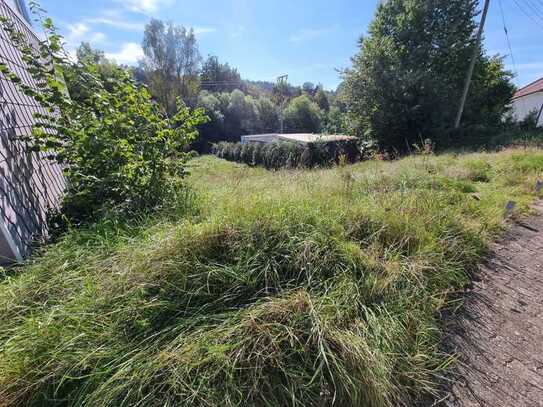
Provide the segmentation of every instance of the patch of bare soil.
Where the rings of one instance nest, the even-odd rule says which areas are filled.
[[[449,385],[449,397],[437,404],[442,406],[455,407],[481,406],[504,407],[543,406],[543,202],[539,201],[534,208],[539,214],[515,225],[503,241],[495,245],[487,263],[482,266],[476,281],[466,295],[464,310],[460,315],[447,321],[447,350],[459,355],[456,372]]]

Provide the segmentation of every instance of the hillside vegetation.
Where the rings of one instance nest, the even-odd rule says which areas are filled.
[[[399,406],[410,406],[436,389],[436,381],[452,360],[439,352],[441,310],[456,306],[453,294],[466,285],[491,241],[504,229],[504,208],[510,199],[518,203],[513,217],[525,212],[534,198],[534,185],[543,168],[543,153],[539,150],[512,150],[499,153],[410,157],[396,162],[371,161],[327,170],[270,172],[205,156],[191,161],[190,190],[179,209],[130,226],[107,219],[94,228],[74,230],[23,267],[5,272],[0,283],[0,405],[15,406]]]

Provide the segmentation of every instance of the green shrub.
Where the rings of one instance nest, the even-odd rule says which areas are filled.
[[[524,131],[530,131],[537,130],[538,126],[539,113],[540,113],[539,109],[533,109],[527,114],[525,118],[518,123],[519,128]]]
[[[466,163],[469,172],[468,179],[475,182],[489,182],[490,178],[490,172],[492,168],[490,164],[483,160],[477,159],[475,160],[471,160]]]
[[[264,154],[263,156],[264,145],[261,143],[255,143],[253,150],[252,162],[250,163],[253,165],[259,165],[263,160]]]
[[[531,172],[543,172],[543,154],[529,153],[519,153],[512,156],[513,164],[513,168],[520,170],[524,173]]]
[[[486,145],[487,148],[492,149],[502,149],[505,147],[513,147],[517,146],[530,147],[543,147],[543,129],[527,130],[523,130],[513,127],[503,131],[499,132],[489,139]]]
[[[30,136],[26,139],[34,150],[47,153],[62,165],[67,179],[66,192],[61,211],[70,221],[78,223],[95,219],[105,212],[113,210],[133,213],[152,209],[160,205],[175,192],[177,180],[184,175],[184,163],[188,156],[183,150],[197,135],[196,126],[206,120],[201,110],[192,112],[180,103],[177,112],[171,119],[163,116],[158,106],[153,103],[146,89],[137,85],[127,71],[117,68],[107,81],[102,79],[93,65],[72,62],[62,48],[62,41],[50,19],[43,20],[45,39],[41,41],[37,49],[30,47],[9,21],[1,20],[1,26],[21,53],[34,82],[40,85],[36,88],[26,86],[22,80],[4,64],[0,64],[0,72],[28,96],[44,107],[42,114],[35,114],[36,123]],[[76,100],[70,99],[61,76],[63,72],[70,88],[82,89]]]
[[[291,142],[255,143],[231,143],[223,142],[215,144],[212,149],[212,153],[218,157],[231,161],[244,163],[249,165],[262,166],[267,169],[294,168],[304,168],[327,167],[338,163],[342,160],[351,163],[358,161],[361,156],[357,141],[342,141],[340,142],[316,142],[303,145]]]
[[[241,148],[240,161],[246,164],[251,165],[253,160],[253,157],[254,143],[244,143]]]

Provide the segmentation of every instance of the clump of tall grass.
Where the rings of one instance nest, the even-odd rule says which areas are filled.
[[[208,157],[194,159],[189,182],[198,195],[198,208],[150,221],[147,227],[128,228],[110,224],[72,232],[22,268],[9,273],[0,284],[0,404],[11,406],[326,406],[412,406],[422,397],[436,392],[436,382],[451,359],[438,351],[441,335],[439,317],[453,294],[467,283],[490,242],[504,228],[503,209],[508,200],[518,201],[517,211],[525,211],[533,198],[530,188],[543,169],[543,154],[537,151],[451,156],[410,157],[396,162],[368,162],[326,170],[269,172]],[[239,154],[248,160],[252,153],[240,146]]]
[[[318,142],[303,144],[288,142],[258,143],[238,143],[220,142],[213,146],[212,153],[220,158],[253,166],[262,166],[268,169],[282,169],[328,167],[340,163],[341,159],[351,164],[361,159],[361,152],[357,141],[347,140],[346,141],[324,142]]]

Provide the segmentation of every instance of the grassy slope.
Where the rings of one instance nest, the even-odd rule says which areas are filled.
[[[90,231],[73,232],[22,269],[0,281],[0,405],[170,406],[315,405],[391,406],[412,405],[417,398],[428,393],[451,358],[439,354],[439,311],[449,304],[450,294],[465,284],[491,239],[502,231],[505,202],[512,199],[518,202],[517,213],[527,210],[537,176],[543,171],[543,152],[510,151],[497,154],[408,158],[395,163],[371,162],[331,170],[271,173],[206,157],[193,161],[194,173],[189,179],[199,197],[197,213],[174,220],[163,218],[134,230],[106,224]]]

